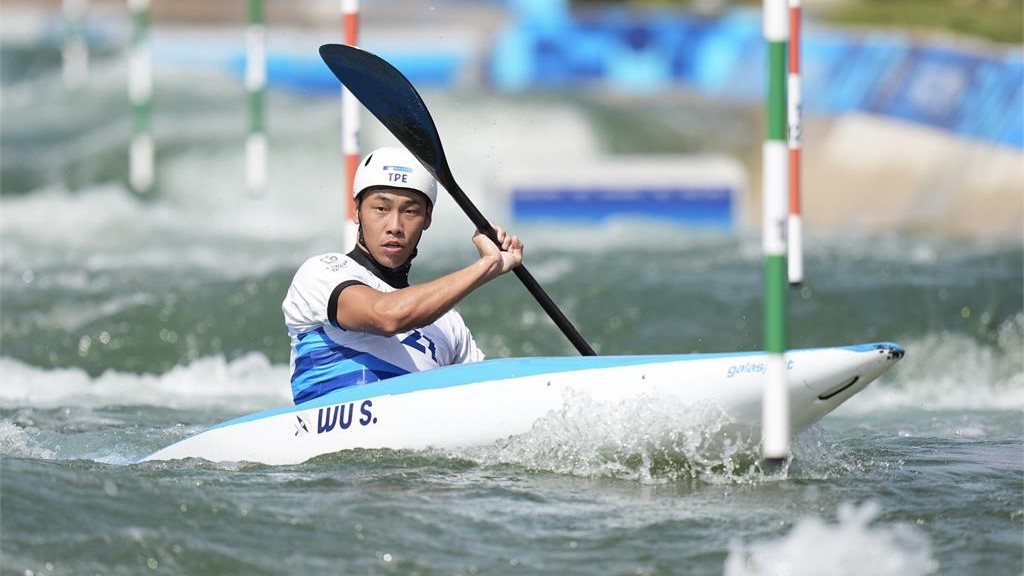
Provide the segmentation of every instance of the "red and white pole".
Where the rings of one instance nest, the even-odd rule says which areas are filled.
[[[347,87],[343,86],[341,95],[342,115],[342,149],[345,159],[345,222],[343,244],[346,253],[356,245],[357,227],[355,220],[355,206],[353,191],[355,174],[360,158],[358,137],[360,125],[359,103]],[[359,0],[341,0],[341,6],[345,44],[358,47],[359,7]]]
[[[800,64],[801,12],[801,0],[788,0],[789,6],[788,80],[787,89],[788,146],[789,150],[789,195],[788,240],[788,281],[792,286],[802,283],[804,274],[803,265],[801,196],[801,151],[802,129],[802,104]]]

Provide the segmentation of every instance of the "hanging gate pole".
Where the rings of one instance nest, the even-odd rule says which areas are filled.
[[[764,0],[764,35],[767,45],[768,67],[768,85],[766,107],[766,139],[763,145],[763,201],[762,244],[765,257],[764,266],[764,336],[765,350],[768,354],[765,388],[762,410],[762,456],[768,460],[783,460],[788,456],[790,434],[789,407],[785,358],[786,338],[786,288],[787,284],[786,239],[788,204],[787,188],[788,172],[788,147],[786,141],[786,99],[785,95],[788,24],[787,19],[787,0]]]
[[[787,106],[789,161],[789,186],[788,259],[788,280],[791,285],[798,285],[804,280],[801,199],[801,158],[802,122],[802,92],[800,62],[801,18],[801,0],[789,0],[789,28]]]
[[[130,184],[133,191],[138,194],[147,194],[154,183],[155,174],[154,163],[154,146],[151,130],[151,101],[153,88],[152,67],[149,37],[149,0],[129,0],[129,7],[132,15],[133,27],[132,44],[129,57],[129,96],[133,111],[133,134],[130,146]]]
[[[254,195],[261,194],[266,190],[268,175],[267,161],[268,146],[265,128],[266,60],[266,36],[264,22],[264,0],[248,0],[248,23],[246,33],[246,56],[245,83],[248,94],[249,110],[249,131],[246,142],[246,173],[248,190]]]

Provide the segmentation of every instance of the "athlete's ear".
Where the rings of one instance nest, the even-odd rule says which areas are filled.
[[[422,230],[427,230],[430,226],[432,222],[432,212],[433,206],[428,202],[426,206],[425,219],[425,223]]]
[[[360,223],[360,214],[361,210],[362,198],[358,196],[355,200],[354,215],[354,220],[357,225],[361,224]]]

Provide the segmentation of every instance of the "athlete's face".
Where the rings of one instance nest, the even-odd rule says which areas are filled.
[[[418,244],[422,232],[431,225],[431,209],[426,198],[421,194],[410,190],[387,188],[381,188],[364,193],[357,213],[357,221],[361,226],[366,247],[370,253],[380,264],[390,267],[397,267],[407,262]]]

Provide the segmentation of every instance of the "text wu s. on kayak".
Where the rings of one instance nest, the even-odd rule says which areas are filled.
[[[364,400],[358,403],[354,402],[330,406],[319,409],[317,419],[317,434],[329,432],[336,430],[340,431],[350,429],[354,424],[362,427],[377,423],[377,418],[373,416],[372,411],[373,404],[371,400]]]

